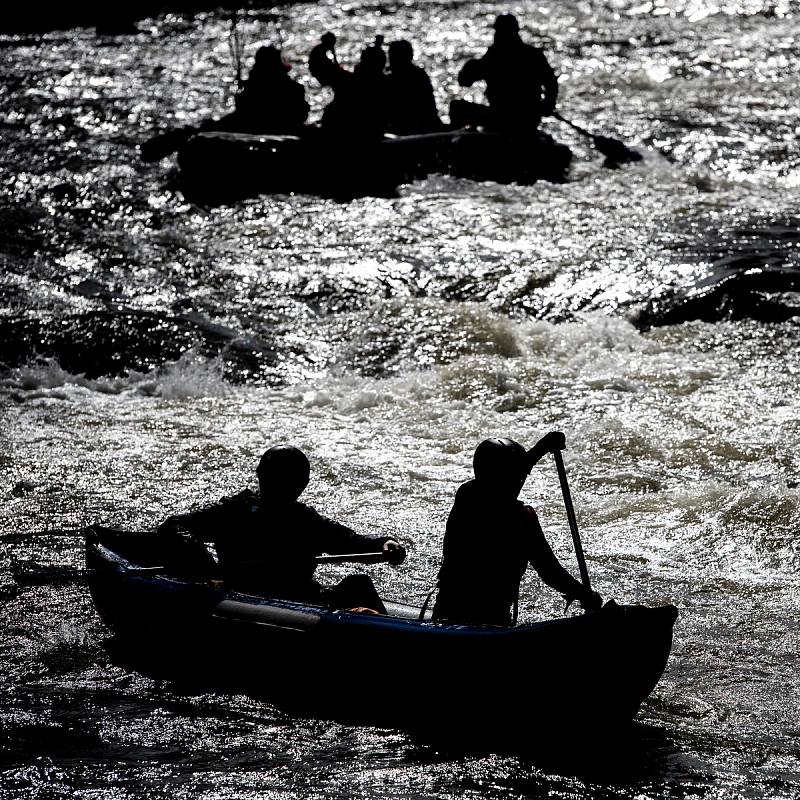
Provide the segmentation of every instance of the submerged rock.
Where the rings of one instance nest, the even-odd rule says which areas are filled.
[[[55,358],[64,370],[91,378],[122,375],[133,370],[145,371],[175,360],[192,348],[207,356],[219,356],[224,363],[226,377],[235,382],[270,377],[278,356],[271,346],[256,338],[208,321],[196,315],[174,316],[161,313],[124,308],[108,309],[49,317],[15,316],[0,319],[0,339],[9,343],[4,352],[6,366],[14,367],[38,357]]]

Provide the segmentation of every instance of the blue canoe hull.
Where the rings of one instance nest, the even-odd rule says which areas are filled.
[[[628,724],[661,677],[670,652],[677,611],[673,606],[654,607],[606,605],[601,611],[512,628],[474,627],[420,621],[412,607],[388,603],[389,617],[227,592],[218,582],[199,582],[147,570],[148,565],[125,556],[101,527],[87,530],[87,565],[91,571],[90,588],[96,609],[108,626],[151,664],[181,663],[178,672],[187,680],[196,669],[287,703],[298,701],[313,715],[353,717],[374,722],[416,726],[434,724],[511,727],[536,721],[529,734],[558,727],[607,728]],[[379,690],[391,680],[403,686],[397,694]]]

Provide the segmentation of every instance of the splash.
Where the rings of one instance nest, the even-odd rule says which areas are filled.
[[[85,394],[118,395],[134,394],[171,400],[178,400],[196,397],[227,397],[236,390],[223,377],[223,365],[219,359],[207,359],[190,350],[175,361],[146,373],[132,371],[121,377],[88,378],[82,374],[74,374],[63,369],[55,359],[43,359],[30,365],[10,370],[0,381],[0,385],[17,401],[23,402],[41,399],[70,400]]]

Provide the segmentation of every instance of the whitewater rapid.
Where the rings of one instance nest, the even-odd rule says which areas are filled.
[[[305,196],[265,197],[212,210],[189,205],[176,190],[174,162],[142,165],[135,147],[157,129],[225,112],[233,93],[227,18],[217,12],[144,21],[134,37],[99,37],[87,29],[2,39],[0,250],[0,616],[0,797],[334,797],[795,798],[800,790],[798,691],[800,418],[798,304],[797,6],[791,2],[682,0],[615,2],[515,3],[525,37],[542,43],[560,75],[562,114],[640,148],[644,162],[613,172],[573,133],[549,120],[546,129],[576,152],[570,183],[530,186],[480,184],[439,176],[400,188],[398,197],[338,203]],[[16,575],[82,567],[81,527],[95,522],[145,530],[169,515],[254,485],[254,466],[267,445],[289,441],[307,451],[313,468],[307,502],[361,532],[397,536],[410,551],[405,564],[371,571],[382,592],[419,603],[435,581],[447,512],[458,485],[470,477],[471,451],[486,436],[512,436],[528,446],[554,428],[567,434],[565,458],[593,586],[617,602],[678,605],[675,646],[665,675],[640,713],[635,739],[601,767],[541,764],[529,755],[447,752],[404,734],[289,717],[256,697],[194,693],[117,664],[83,584],[25,586]],[[248,58],[260,44],[279,39],[318,116],[327,97],[308,76],[303,58],[322,32],[335,29],[343,64],[377,33],[409,37],[434,81],[441,112],[456,93],[456,67],[489,44],[491,20],[507,3],[338,4],[323,2],[249,13],[241,23]],[[555,468],[547,459],[534,470],[521,496],[536,507],[559,559],[576,570]],[[561,616],[564,603],[530,574],[522,584],[521,620]],[[436,664],[420,665],[419,675],[393,675],[391,664],[364,664],[365,680],[436,680]],[[321,577],[332,580],[347,569],[328,567]]]

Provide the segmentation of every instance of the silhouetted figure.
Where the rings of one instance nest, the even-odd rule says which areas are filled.
[[[224,131],[239,133],[271,135],[298,135],[303,132],[309,109],[303,86],[289,77],[290,67],[282,61],[280,50],[272,46],[263,46],[257,51],[254,64],[242,89],[235,97],[235,111],[218,119],[209,119],[196,126],[186,126],[175,128],[153,137],[140,145],[142,157],[145,162],[155,161],[174,152],[186,144],[190,137],[199,132]]]
[[[387,89],[387,131],[399,135],[406,135],[433,132],[441,130],[443,126],[439,117],[430,78],[422,67],[413,64],[413,48],[410,42],[403,40],[390,42],[388,49],[389,72],[386,79]]]
[[[308,459],[299,449],[289,446],[274,446],[264,452],[257,469],[259,492],[245,490],[197,512],[171,516],[158,529],[172,543],[177,536],[187,539],[190,546],[199,541],[214,544],[224,582],[227,588],[241,592],[341,607],[364,606],[383,612],[384,607],[367,575],[347,577],[335,587],[326,590],[313,579],[315,557],[323,553],[339,554],[390,551],[392,563],[400,563],[405,557],[405,550],[393,538],[363,536],[321,515],[297,499],[308,484],[310,469]]]
[[[480,443],[475,452],[473,462],[475,479],[461,485],[448,518],[443,547],[443,560],[438,577],[438,594],[433,613],[434,619],[472,625],[485,624],[507,626],[513,623],[521,578],[530,562],[545,583],[565,595],[568,600],[577,599],[585,609],[598,609],[602,602],[599,595],[587,589],[563,568],[547,543],[534,510],[516,499],[530,470],[546,453],[564,447],[563,433],[554,432],[545,435],[529,453],[517,442],[507,439],[489,439]]]
[[[553,113],[558,91],[557,79],[542,50],[523,42],[520,37],[518,20],[511,14],[498,15],[494,23],[495,34],[493,43],[481,58],[467,61],[459,73],[458,81],[461,86],[468,87],[481,80],[485,81],[488,106],[461,100],[452,101],[450,108],[451,123],[455,128],[470,125],[480,125],[492,130],[512,134],[535,130],[543,117]]]
[[[309,54],[309,70],[321,85],[332,87],[335,96],[322,113],[321,127],[328,135],[373,140],[382,138],[386,128],[386,79],[384,72],[386,57],[382,47],[382,37],[376,37],[376,42],[362,51],[359,62],[351,72],[339,65],[335,55],[335,35],[327,32]]]
[[[305,99],[305,91],[303,86],[288,76],[290,67],[282,61],[280,50],[272,46],[259,47],[255,57],[255,62],[241,91],[235,98],[236,112],[212,124],[214,129],[225,129],[222,123],[228,121],[233,125],[232,130],[257,134],[296,134],[300,132],[308,116],[309,106]]]

